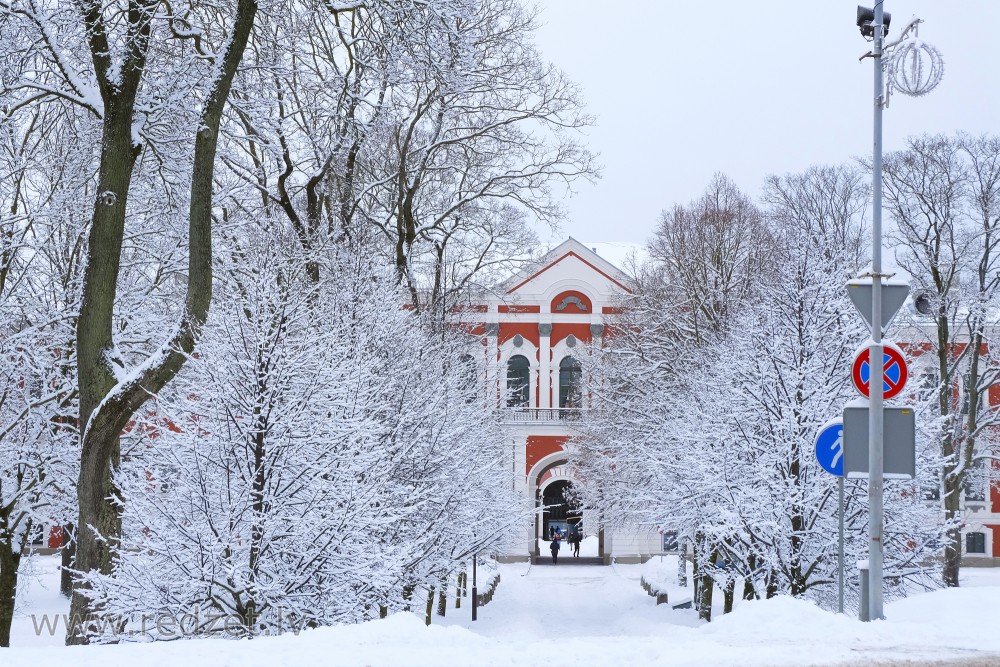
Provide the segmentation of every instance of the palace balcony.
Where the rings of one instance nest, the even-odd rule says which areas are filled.
[[[561,423],[581,420],[588,411],[582,408],[537,408],[521,407],[521,408],[508,408],[506,420],[509,423]]]

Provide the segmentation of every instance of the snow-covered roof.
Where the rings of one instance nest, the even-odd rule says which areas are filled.
[[[498,292],[503,293],[511,293],[523,285],[534,279],[548,269],[569,257],[574,257],[590,267],[616,285],[624,291],[631,292],[631,278],[623,271],[589,247],[569,236],[568,239],[538,259],[530,263],[498,286]]]

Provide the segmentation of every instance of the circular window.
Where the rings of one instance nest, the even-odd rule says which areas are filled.
[[[566,339],[566,345],[571,348],[575,347],[577,343],[577,340],[575,336],[571,334]]]
[[[513,345],[516,347],[520,347],[522,346],[524,341],[523,337],[519,334],[518,334],[514,336],[513,341]]]

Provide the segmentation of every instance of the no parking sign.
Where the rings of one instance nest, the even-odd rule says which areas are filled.
[[[905,386],[908,376],[908,369],[901,348],[891,343],[883,343],[883,399],[889,399],[899,394]],[[869,360],[870,348],[866,346],[861,348],[856,352],[852,369],[852,378],[856,388],[865,398],[869,398],[869,387],[871,371]]]

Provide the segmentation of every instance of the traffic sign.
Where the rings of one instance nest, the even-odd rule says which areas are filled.
[[[882,301],[881,308],[882,332],[886,330],[888,325],[905,301],[909,293],[909,285],[902,281],[889,279],[881,282],[880,292]],[[871,276],[847,281],[847,292],[852,302],[868,326],[871,331],[872,307],[872,295],[873,287]]]
[[[892,343],[883,343],[883,399],[889,399],[895,397],[903,390],[908,378],[908,368],[901,349]],[[865,398],[869,398],[869,389],[871,370],[869,362],[870,349],[867,345],[857,350],[852,367],[852,378],[856,388]]]
[[[883,476],[890,478],[915,478],[915,415],[912,407],[887,407],[883,406]],[[864,399],[855,399],[846,405],[843,412],[843,422],[844,470],[847,478],[868,477],[869,445],[869,402]]]
[[[843,446],[843,425],[841,421],[835,420],[824,425],[817,438],[815,447],[817,461],[826,472],[839,477],[844,475]]]

